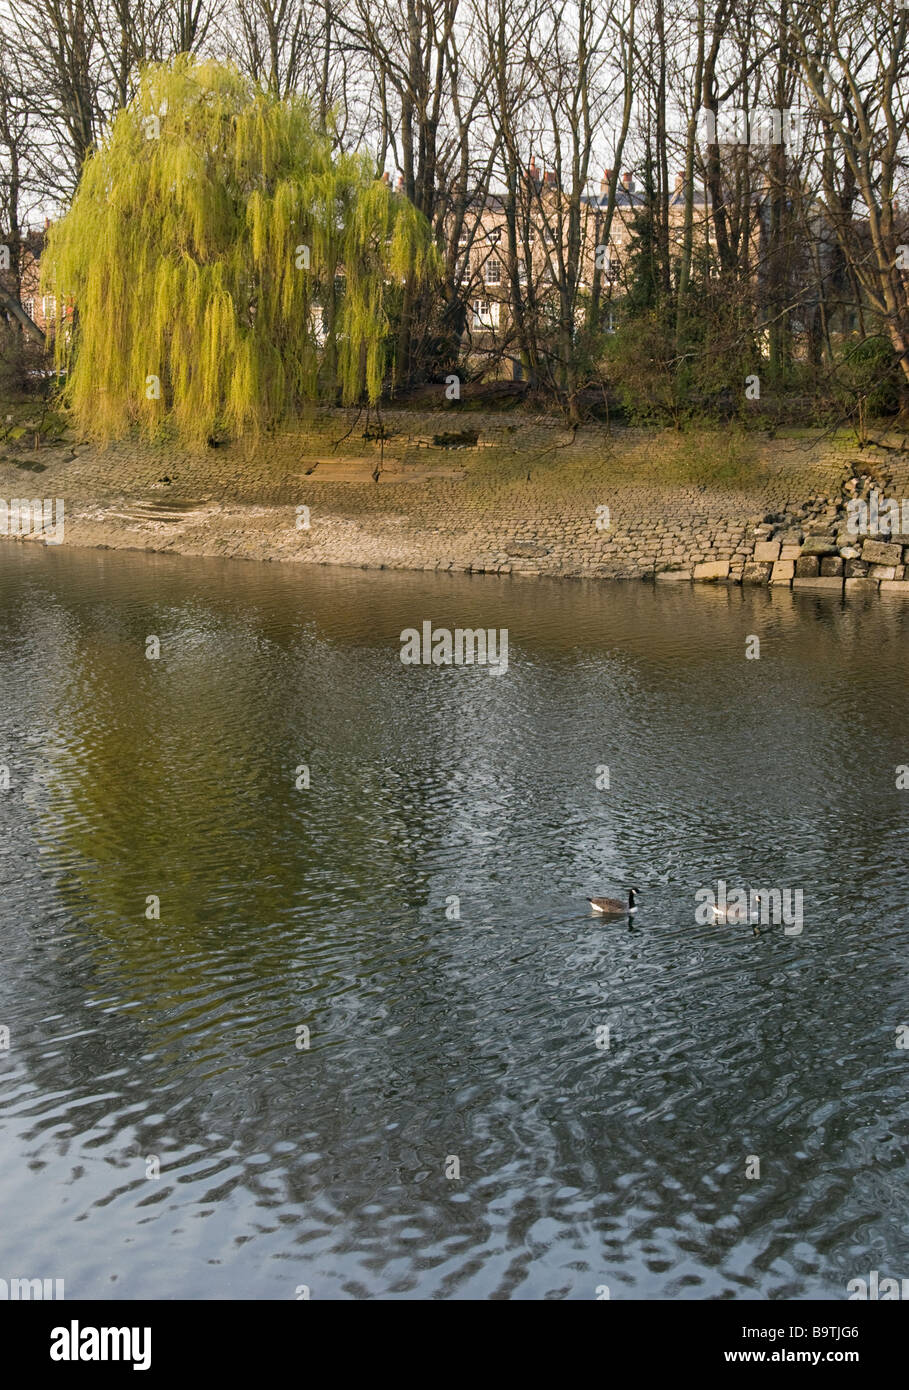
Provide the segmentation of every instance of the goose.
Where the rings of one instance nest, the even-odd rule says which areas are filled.
[[[715,905],[710,908],[711,918],[714,924],[743,924],[748,923],[755,924],[760,920],[757,911],[750,911],[735,904],[731,904],[724,907],[719,907]]]
[[[587,900],[591,905],[594,912],[610,916],[617,916],[636,913],[637,909],[635,898],[638,890],[631,888],[629,892],[627,905],[619,899],[607,897],[588,898]]]

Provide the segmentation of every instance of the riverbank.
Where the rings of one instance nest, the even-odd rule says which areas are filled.
[[[70,438],[5,440],[0,459],[0,497],[64,498],[65,544],[298,563],[512,574],[768,584],[847,591],[891,590],[909,594],[909,536],[856,538],[846,530],[846,503],[854,493],[909,496],[909,455],[798,433],[775,439],[728,429],[684,434],[585,426],[573,432],[550,420],[511,413],[383,412],[381,429],[341,412],[323,412],[291,431],[214,447],[194,456],[168,446],[131,441],[104,449]]]

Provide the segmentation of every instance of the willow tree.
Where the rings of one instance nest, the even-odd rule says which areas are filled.
[[[230,67],[211,62],[197,63],[185,57],[143,69],[135,99],[117,115],[87,162],[70,210],[51,230],[43,262],[45,281],[60,305],[71,302],[75,316],[55,335],[58,366],[66,372],[64,398],[85,433],[109,440],[137,425],[149,436],[170,425],[186,443],[199,442],[221,427],[237,434],[286,417],[306,402],[376,400],[393,365],[393,313],[404,283],[418,281],[430,271],[432,256],[429,228],[411,203],[377,179],[368,157],[333,152],[331,138],[314,127],[306,101],[265,91]]]

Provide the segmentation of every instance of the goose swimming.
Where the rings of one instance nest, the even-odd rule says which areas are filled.
[[[627,905],[619,899],[607,897],[587,898],[594,912],[602,915],[617,916],[636,913],[637,909],[636,900],[637,890],[629,889]]]
[[[733,903],[722,907],[714,905],[710,908],[711,919],[714,924],[756,924],[759,920],[759,916],[756,910],[749,911],[745,908]]]

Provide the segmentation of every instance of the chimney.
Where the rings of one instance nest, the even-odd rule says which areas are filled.
[[[532,156],[527,171],[528,180],[534,182],[539,182],[539,173],[534,156]]]
[[[603,178],[600,187],[601,195],[605,196],[608,192],[610,182],[612,178],[613,171],[610,169],[605,169]]]
[[[543,176],[545,185],[549,187],[557,187],[557,177],[555,171],[546,171]]]
[[[622,183],[625,190],[629,192],[634,192],[634,185],[631,172],[625,171],[622,175]]]
[[[398,193],[403,193],[404,189],[404,178],[403,174],[399,174],[396,183],[395,188]]]

